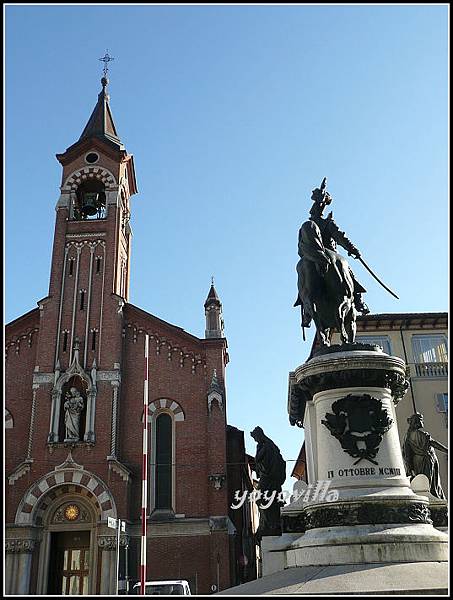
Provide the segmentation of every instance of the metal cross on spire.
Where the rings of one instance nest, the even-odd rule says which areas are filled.
[[[108,68],[108,63],[114,59],[113,57],[109,56],[108,51],[108,49],[107,48],[105,56],[99,59],[99,60],[103,62],[104,62],[104,66],[103,71],[104,77],[107,78]]]

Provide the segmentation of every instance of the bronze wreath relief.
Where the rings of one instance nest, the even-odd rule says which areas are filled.
[[[339,440],[343,450],[353,457],[358,459],[354,465],[365,459],[376,465],[378,464],[374,459],[377,454],[384,434],[391,428],[393,421],[383,407],[381,401],[367,394],[359,395],[351,394],[332,403],[333,413],[327,413],[321,423],[327,427],[333,436]]]

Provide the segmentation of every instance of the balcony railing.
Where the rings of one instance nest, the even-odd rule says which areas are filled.
[[[448,363],[444,362],[439,362],[435,363],[416,363],[415,367],[416,377],[448,377]]]

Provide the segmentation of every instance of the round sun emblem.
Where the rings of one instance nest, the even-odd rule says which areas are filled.
[[[80,513],[78,506],[74,504],[70,504],[65,508],[64,515],[67,520],[72,521],[76,520],[78,517]]]

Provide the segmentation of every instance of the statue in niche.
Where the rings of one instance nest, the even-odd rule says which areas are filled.
[[[440,499],[446,499],[441,485],[438,460],[433,448],[444,452],[448,452],[448,448],[439,442],[433,439],[429,433],[424,429],[423,414],[416,413],[407,419],[409,427],[404,440],[402,451],[408,477],[412,478],[420,474],[424,474],[428,479],[430,483],[430,493],[434,496]]]
[[[74,442],[80,440],[80,417],[84,407],[84,401],[79,391],[75,387],[71,387],[65,396],[66,399],[64,403],[65,419],[65,442]]]
[[[256,427],[251,433],[252,438],[257,442],[257,446],[255,460],[255,470],[259,480],[257,489],[261,494],[257,501],[260,514],[259,526],[256,534],[256,538],[259,542],[263,536],[277,535],[281,535],[280,507],[284,504],[277,496],[282,490],[282,486],[286,478],[286,462],[282,457],[279,449],[273,441],[265,435],[261,427]]]

